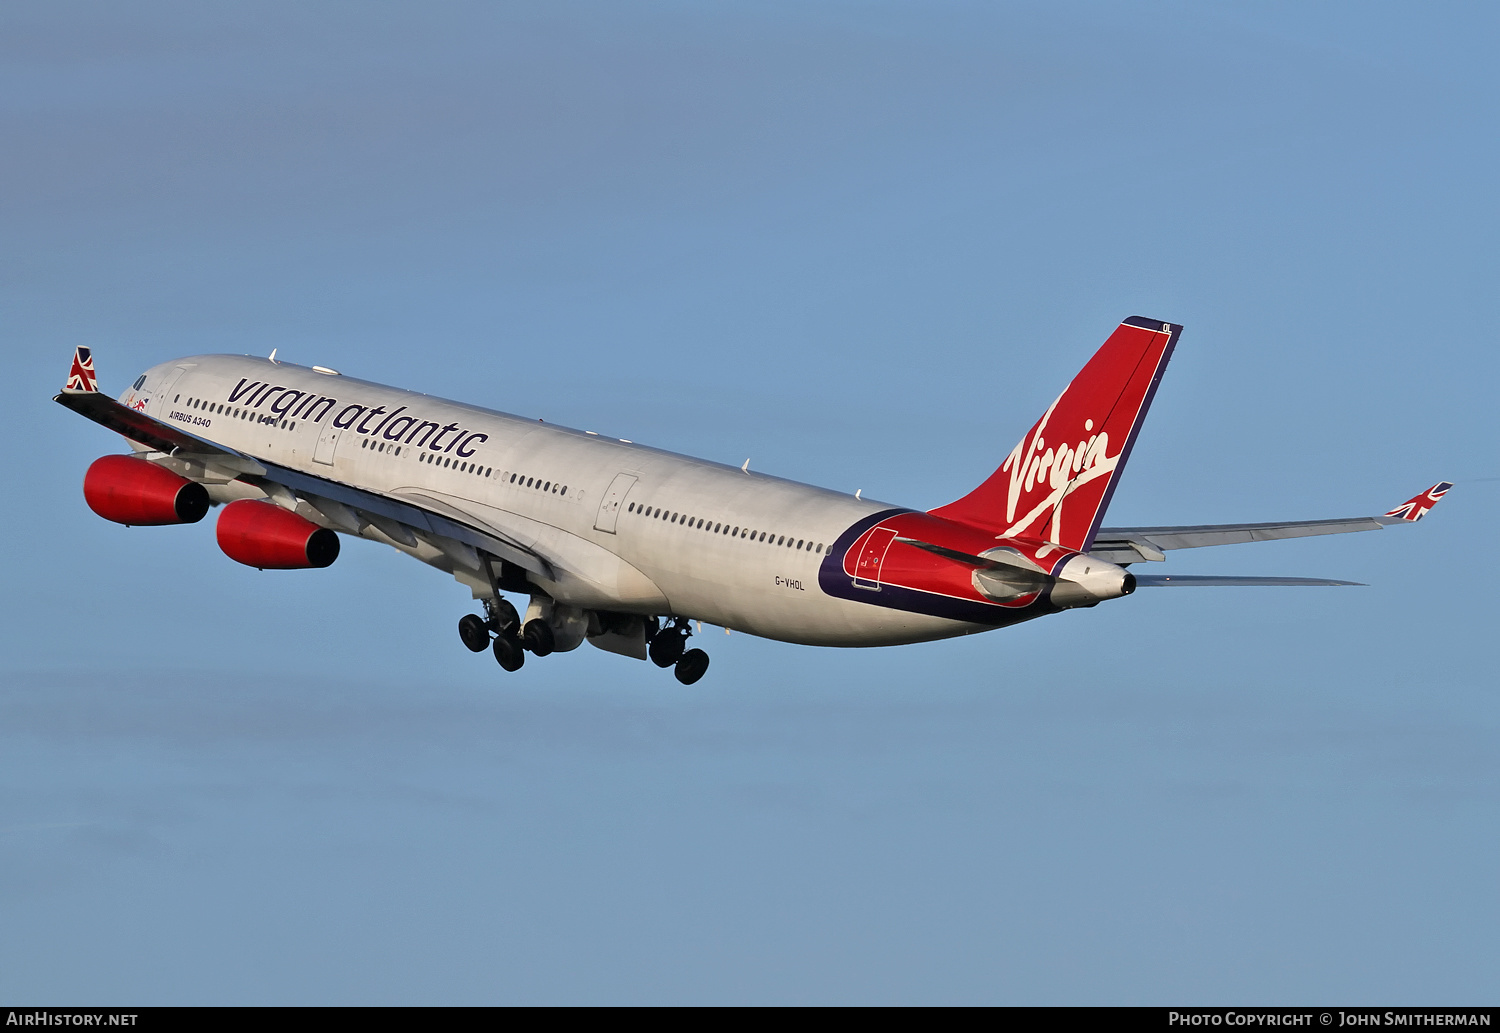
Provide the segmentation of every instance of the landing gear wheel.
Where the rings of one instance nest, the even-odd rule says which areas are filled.
[[[488,628],[484,619],[475,614],[467,614],[460,619],[458,626],[459,635],[465,646],[473,652],[481,652],[488,648],[490,644]]]
[[[519,615],[511,603],[503,598],[498,598],[491,603],[487,604],[489,615],[488,628],[498,634],[514,634],[518,633],[521,623]]]
[[[551,628],[544,620],[537,618],[526,623],[522,632],[521,641],[524,647],[539,657],[547,656],[554,650],[554,636]]]
[[[673,627],[663,629],[653,636],[648,647],[648,655],[657,666],[663,668],[671,667],[683,657],[685,648],[685,637]]]
[[[502,668],[508,672],[514,672],[520,669],[524,664],[525,654],[521,643],[514,635],[503,634],[496,637],[493,642],[493,652],[496,660]]]
[[[678,681],[685,685],[691,685],[701,679],[708,669],[710,658],[703,650],[695,648],[686,652],[676,664],[674,674]]]

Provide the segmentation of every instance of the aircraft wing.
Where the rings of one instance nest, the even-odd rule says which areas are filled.
[[[454,558],[476,570],[479,558],[464,554],[464,547],[482,550],[552,581],[557,575],[550,562],[486,521],[482,527],[452,509],[440,512],[405,499],[399,499],[270,463],[205,439],[125,405],[98,390],[89,348],[77,348],[67,385],[53,400],[97,423],[170,458],[198,464],[223,481],[239,479],[268,491],[272,498],[296,505],[293,496],[303,499],[337,528],[357,535],[365,521],[396,540],[415,546],[411,531],[425,532],[460,544]]]
[[[1174,550],[1381,529],[1386,526],[1413,523],[1425,516],[1452,486],[1452,482],[1440,482],[1383,515],[1337,519],[1267,523],[1114,528],[1100,528],[1089,550],[1090,554],[1120,564],[1152,560],[1165,560],[1165,552]]]
[[[55,401],[97,423],[143,445],[169,455],[178,450],[189,453],[209,455],[238,456],[238,453],[148,415],[143,411],[130,408],[98,390],[92,385],[84,389],[66,388],[54,397]],[[88,349],[79,347],[78,351],[87,358]],[[75,370],[80,360],[75,356]]]

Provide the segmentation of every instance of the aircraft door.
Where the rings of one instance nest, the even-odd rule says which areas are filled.
[[[855,560],[853,586],[874,591],[880,591],[879,576],[888,550],[897,533],[894,529],[877,526],[866,535]]]
[[[159,387],[154,390],[155,411],[154,415],[159,419],[166,419],[173,403],[173,393],[179,380],[188,370],[189,366],[176,366],[166,374]]]
[[[626,496],[637,480],[637,476],[621,472],[615,476],[601,502],[594,527],[599,530],[612,534],[616,533],[616,526],[621,507]]]
[[[326,465],[333,465],[337,445],[343,429],[334,426],[331,418],[330,421],[322,427],[316,444],[313,458],[315,462]]]

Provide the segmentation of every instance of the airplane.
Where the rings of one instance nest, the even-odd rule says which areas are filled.
[[[791,643],[845,647],[907,644],[982,632],[1131,595],[1141,587],[1344,586],[1355,582],[1308,578],[1154,575],[1129,570],[1179,549],[1379,529],[1420,521],[1453,485],[1443,481],[1381,516],[1274,523],[1146,527],[1100,527],[1182,327],[1134,316],[1124,320],[991,475],[961,499],[925,512],[723,464],[345,376],[330,368],[248,356],[198,354],[148,368],[116,399],[99,391],[90,348],[78,347],[58,403],[126,437],[132,451],[96,459],[84,475],[84,499],[97,515],[125,525],[193,524],[218,505],[216,541],[232,560],[261,569],[317,569],[338,559],[341,534],[386,544],[453,576],[483,607],[459,620],[459,639],[472,652],[491,651],[503,670],[584,644],[669,668],[684,685],[703,678],[710,657],[688,644],[695,622]]]

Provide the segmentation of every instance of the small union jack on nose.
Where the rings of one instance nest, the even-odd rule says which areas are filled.
[[[1386,516],[1410,522],[1418,521],[1430,511],[1453,486],[1452,482],[1440,482],[1425,492],[1414,497],[1387,513]]]

